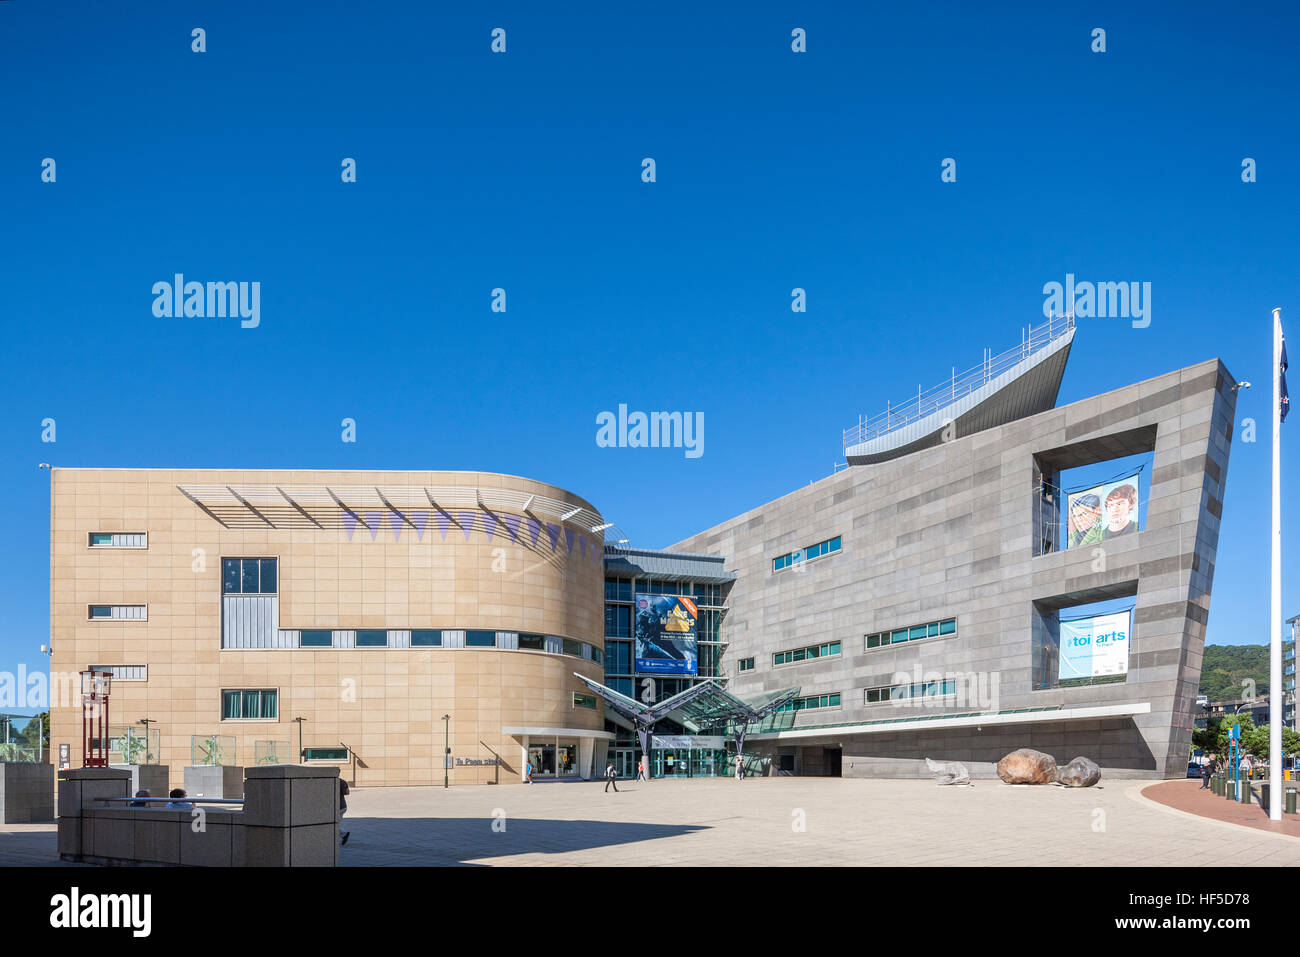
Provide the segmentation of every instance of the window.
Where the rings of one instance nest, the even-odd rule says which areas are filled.
[[[300,634],[300,647],[323,647],[327,648],[332,647],[332,632],[328,630],[303,630]]]
[[[88,610],[88,620],[147,620],[146,605],[89,605]]]
[[[518,636],[518,648],[521,650],[532,650],[545,651],[545,636],[538,634],[530,634],[520,633]]]
[[[469,630],[465,632],[466,637],[465,642],[466,647],[496,647],[496,634],[494,631],[482,630]]]
[[[633,693],[633,679],[629,677],[623,677],[621,678],[607,678],[606,683],[607,687],[624,696],[631,697]]]
[[[842,536],[838,536],[779,557],[773,560],[773,572],[779,571],[797,564],[839,551],[842,547]]]
[[[347,747],[321,748],[303,748],[303,761],[317,761],[346,762],[350,758]]]
[[[147,548],[147,533],[127,533],[93,532],[89,534],[88,542],[90,548]]]
[[[605,650],[605,662],[607,674],[632,674],[632,666],[631,644],[627,642],[613,641],[607,644]]]
[[[816,695],[792,699],[779,707],[776,712],[786,712],[841,707],[841,696],[838,692],[832,694]]]
[[[277,559],[271,558],[262,559],[252,558],[222,558],[223,576],[223,594],[264,595],[273,595],[277,593],[278,578],[277,569]]]
[[[607,637],[626,638],[631,637],[631,606],[606,605],[605,612],[605,633]]]
[[[387,647],[388,643],[387,631],[383,630],[368,629],[356,631],[356,647]]]
[[[905,685],[883,686],[865,689],[865,704],[871,704],[925,697],[950,696],[956,694],[955,679],[945,679],[941,681],[932,681]]]
[[[773,665],[781,665],[823,657],[835,656],[841,654],[841,643],[837,641],[777,653],[773,654]]]
[[[868,650],[889,645],[928,638],[950,636],[956,634],[956,619],[953,618],[894,630],[890,632],[879,632],[866,636],[866,646]]]
[[[411,635],[411,647],[429,647],[433,646],[440,647],[442,644],[442,634],[441,630],[412,630]]]
[[[261,720],[278,719],[278,690],[222,690],[222,720]]]
[[[147,681],[147,665],[92,665],[89,670],[100,672],[109,672],[114,681]]]
[[[742,672],[754,670],[755,666],[755,659],[752,657],[739,660],[739,670]]]
[[[595,696],[578,693],[573,693],[573,705],[575,708],[596,709],[597,705]]]
[[[581,643],[576,640],[567,638],[562,638],[562,654],[578,657],[582,657],[581,647]]]
[[[605,601],[622,601],[629,602],[633,600],[631,579],[623,578],[610,578],[605,580]]]

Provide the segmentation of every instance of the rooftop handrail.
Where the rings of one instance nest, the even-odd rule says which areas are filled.
[[[955,372],[950,380],[918,394],[902,403],[888,406],[886,412],[874,416],[843,432],[843,446],[845,450],[893,431],[930,415],[987,384],[1035,353],[1061,338],[1075,327],[1073,314],[1051,318],[1039,327],[1030,327],[1020,344],[997,355],[989,355],[978,365],[959,374]]]

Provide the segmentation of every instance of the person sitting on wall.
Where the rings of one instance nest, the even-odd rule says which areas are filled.
[[[192,809],[192,803],[182,800],[188,796],[183,788],[175,788],[170,791],[169,796],[171,799],[165,807],[165,809],[174,810],[187,810]]]
[[[136,798],[147,798],[151,797],[150,791],[146,789],[139,789],[134,796]],[[143,808],[148,806],[145,801],[135,800],[129,806],[133,808]]]
[[[1104,541],[1137,531],[1137,523],[1131,519],[1131,511],[1137,507],[1137,491],[1133,485],[1126,483],[1115,488],[1107,495],[1105,503],[1106,517],[1106,525],[1103,536]]]

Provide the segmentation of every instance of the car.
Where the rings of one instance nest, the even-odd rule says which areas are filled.
[[[1198,778],[1202,776],[1202,765],[1197,762],[1193,761],[1188,763],[1187,772],[1187,778]]]

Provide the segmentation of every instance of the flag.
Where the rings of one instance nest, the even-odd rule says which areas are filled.
[[[1279,422],[1285,421],[1289,408],[1289,398],[1285,376],[1288,366],[1284,335],[1281,346],[1280,365],[1279,400]]]

